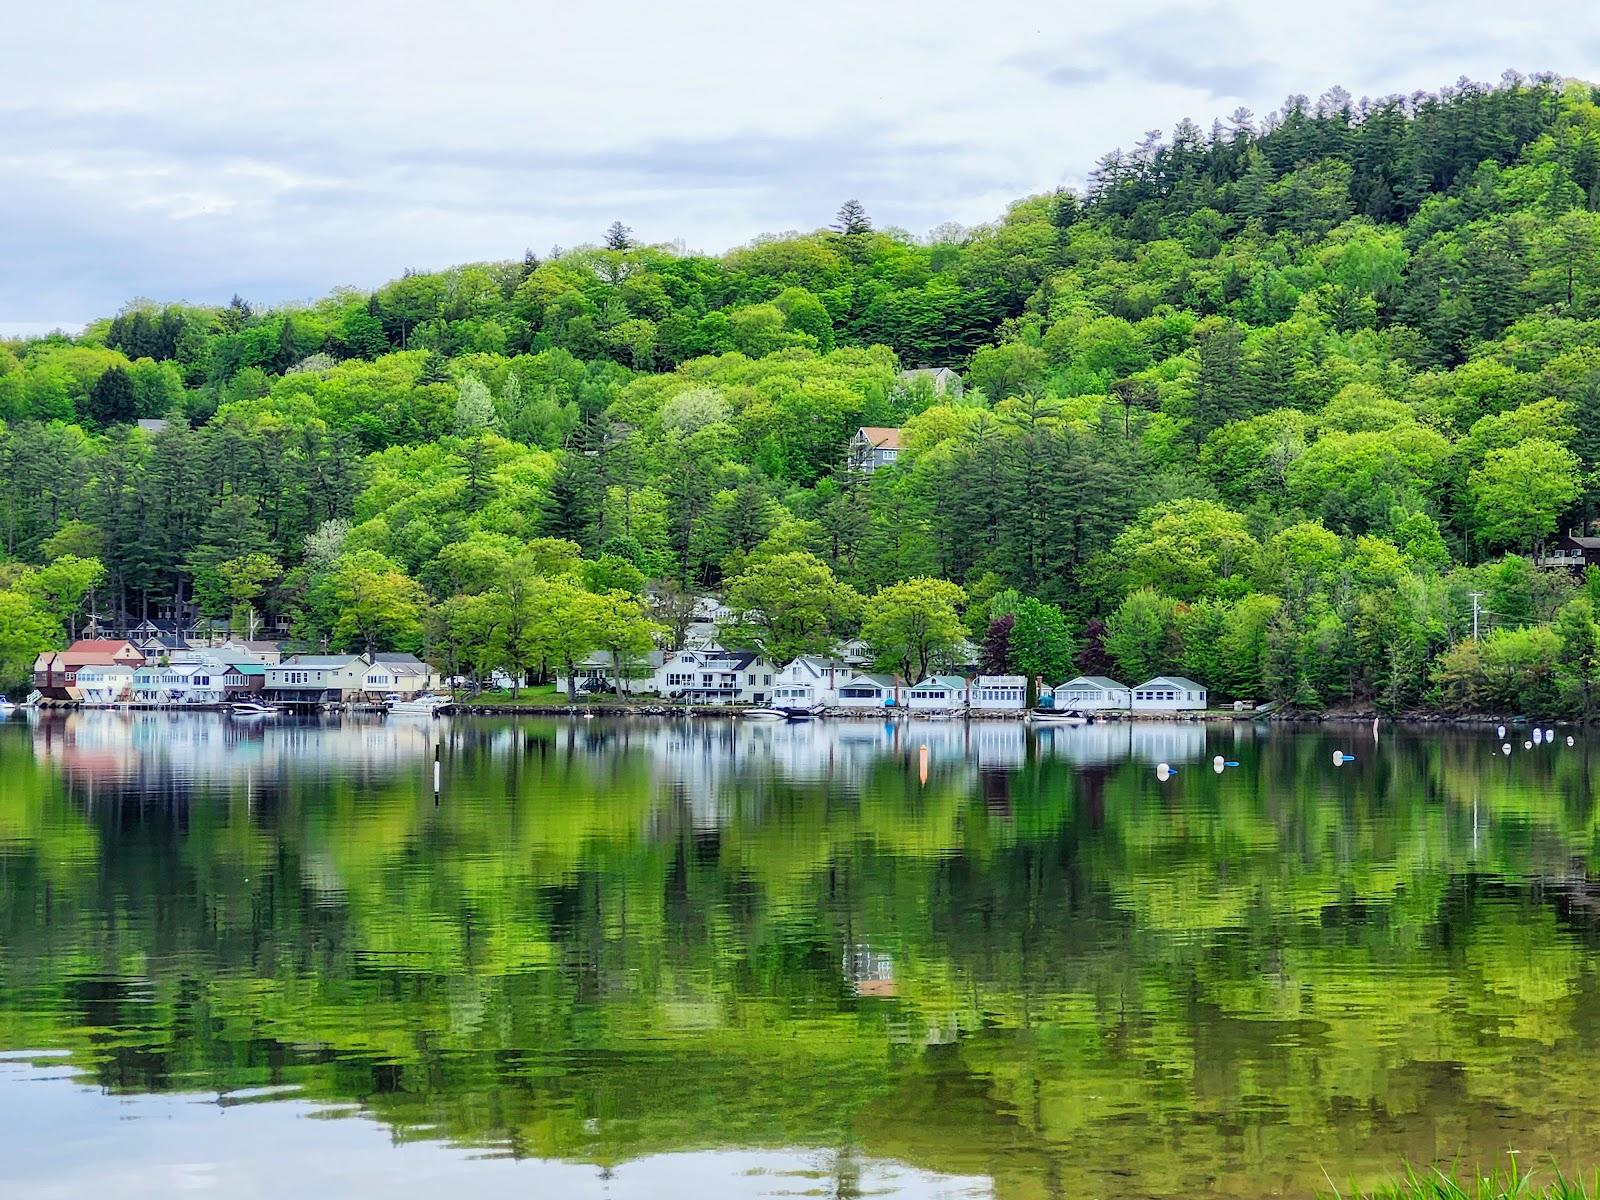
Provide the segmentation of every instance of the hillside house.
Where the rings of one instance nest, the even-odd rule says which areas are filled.
[[[1132,690],[1132,710],[1148,712],[1191,711],[1205,709],[1207,704],[1207,692],[1203,686],[1187,678],[1178,676],[1158,676],[1144,682]]]
[[[1600,537],[1583,536],[1571,533],[1560,538],[1537,559],[1538,565],[1546,567],[1556,567],[1573,569],[1581,572],[1589,566],[1600,566]]]
[[[935,396],[957,398],[963,394],[964,384],[960,375],[951,368],[942,366],[915,368],[901,371],[899,377],[902,382],[908,385],[915,385],[920,382],[926,381]]]
[[[897,461],[902,451],[901,429],[888,427],[860,427],[850,441],[847,450],[849,464],[852,469],[868,474]]]

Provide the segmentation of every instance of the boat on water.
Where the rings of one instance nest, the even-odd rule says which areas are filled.
[[[787,719],[787,713],[782,709],[767,707],[757,707],[744,710],[742,714],[746,719],[763,721]]]
[[[1061,710],[1044,708],[1035,708],[1028,713],[1028,719],[1033,722],[1057,725],[1085,725],[1089,723],[1089,718],[1076,710],[1065,709]]]
[[[434,717],[448,712],[454,703],[453,697],[445,695],[423,694],[410,699],[393,698],[388,704],[385,711],[392,716]]]
[[[257,717],[275,715],[279,712],[277,706],[250,701],[240,701],[227,705],[230,715],[245,717]]]
[[[815,719],[823,715],[825,707],[819,704],[808,707],[798,706],[784,706],[779,709],[788,721],[805,721]]]

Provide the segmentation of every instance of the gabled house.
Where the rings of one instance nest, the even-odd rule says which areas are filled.
[[[387,652],[374,654],[364,682],[364,690],[369,696],[378,697],[396,694],[405,699],[411,699],[434,690],[440,686],[440,675],[426,663],[410,653]]]
[[[283,658],[281,645],[276,641],[244,639],[230,636],[215,649],[217,653],[225,658],[254,661],[264,665],[277,665]]]
[[[664,697],[692,704],[765,705],[771,701],[776,667],[764,654],[754,651],[677,651],[665,656],[658,670],[656,691]]]
[[[259,700],[265,689],[266,669],[264,664],[253,661],[225,663],[221,676],[224,701],[243,700]]]
[[[847,454],[850,467],[854,470],[868,474],[897,461],[902,451],[901,429],[892,427],[860,427],[847,445]]]
[[[1132,692],[1132,707],[1134,711],[1183,711],[1204,710],[1207,705],[1207,693],[1205,688],[1196,682],[1181,676],[1157,676],[1135,687]]]
[[[958,398],[963,394],[964,386],[961,376],[951,368],[942,366],[915,368],[900,371],[899,379],[910,386],[923,381],[928,383],[934,395]]]
[[[1026,707],[1027,689],[1027,677],[1022,675],[979,675],[969,687],[969,708],[981,711],[1020,711]]]
[[[954,712],[967,707],[967,681],[961,677],[946,675],[933,675],[927,677],[909,689],[906,695],[906,706],[913,711]]]
[[[294,655],[266,668],[265,692],[268,699],[281,703],[301,705],[337,704],[357,699],[362,695],[371,660],[361,655]]]
[[[575,664],[576,690],[579,695],[601,693],[635,695],[659,692],[662,664],[673,656],[657,650],[624,659],[621,683],[615,679],[616,665],[610,653],[597,650]],[[557,693],[566,694],[569,689],[569,680],[563,669],[554,676]]]
[[[223,701],[225,668],[219,664],[195,661],[187,663],[146,664],[133,673],[133,700],[140,704],[165,706],[214,705]]]
[[[1131,706],[1131,690],[1113,679],[1101,676],[1079,676],[1054,687],[1052,705],[1055,709],[1085,711],[1128,710]]]
[[[885,674],[858,674],[845,681],[838,689],[838,707],[849,709],[867,709],[897,707],[901,698],[901,688],[893,676]]]
[[[34,686],[48,696],[52,690],[74,687],[80,667],[121,665],[134,669],[145,663],[145,656],[133,643],[125,639],[79,639],[64,650],[42,652],[36,658],[34,666]]]
[[[1563,567],[1581,571],[1590,566],[1600,566],[1600,537],[1581,536],[1576,533],[1571,533],[1560,538],[1537,559],[1538,565],[1548,567]]]
[[[774,677],[774,703],[777,707],[809,709],[818,705],[831,708],[838,703],[838,686],[856,674],[858,669],[835,659],[812,655],[802,655],[783,667]]]
[[[127,663],[107,663],[103,664],[83,664],[76,669],[75,688],[85,705],[102,707],[125,703],[132,699],[135,668]]]

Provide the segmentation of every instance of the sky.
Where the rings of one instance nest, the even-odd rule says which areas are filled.
[[[619,218],[643,240],[717,253],[764,233],[824,226],[844,198],[859,197],[876,223],[922,234],[942,223],[982,224],[1021,196],[1083,182],[1098,156],[1189,115],[1204,125],[1242,105],[1264,116],[1295,92],[1314,97],[1336,84],[1358,97],[1436,89],[1464,77],[1494,82],[1505,69],[1600,74],[1600,29],[1590,0],[1514,5],[1501,0],[1351,0],[1323,6],[1272,0],[973,3],[915,0],[809,7],[758,0],[612,0],[604,5],[521,0],[276,0],[271,5],[219,5],[190,0],[12,0],[0,44],[0,334],[75,328],[136,298],[223,303],[236,292],[257,305],[312,299],[342,285],[369,289],[403,272],[595,242]]]

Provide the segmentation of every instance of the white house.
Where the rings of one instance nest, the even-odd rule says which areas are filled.
[[[1057,709],[1085,711],[1128,710],[1131,706],[1131,690],[1113,679],[1102,676],[1079,676],[1053,688],[1053,707]]]
[[[380,697],[396,694],[407,700],[434,690],[440,685],[439,675],[434,669],[410,653],[378,653],[373,655],[363,682],[363,689],[369,696]]]
[[[934,675],[922,680],[908,691],[906,700],[907,706],[911,711],[928,711],[949,712],[962,710],[967,704],[967,680],[956,676]]]
[[[361,655],[293,655],[279,663],[267,666],[265,689],[268,699],[283,703],[302,704],[340,703],[358,698],[365,689],[365,681],[372,661]]]
[[[663,663],[672,656],[659,651],[653,651],[623,659],[623,677],[619,686],[614,682],[615,666],[611,654],[605,651],[596,651],[574,665],[579,694],[599,691],[626,694],[662,693],[660,685]],[[555,677],[556,691],[563,693],[567,692],[569,679],[562,670]]]
[[[969,688],[969,708],[982,711],[1020,711],[1026,707],[1027,679],[1024,675],[978,675]]]
[[[856,674],[856,669],[834,659],[811,655],[802,655],[783,667],[774,677],[775,689],[774,703],[779,707],[810,708],[819,705],[830,707],[837,706],[839,685]]]
[[[1181,711],[1204,710],[1207,705],[1207,693],[1203,686],[1184,677],[1176,676],[1157,676],[1135,687],[1132,693],[1132,707],[1134,711]]]
[[[870,709],[896,706],[899,702],[901,690],[893,677],[885,674],[860,674],[846,680],[838,689],[837,707],[849,709]]]
[[[224,697],[226,668],[218,664],[202,662],[186,662],[143,666],[135,671],[132,680],[133,698],[136,703],[151,705],[212,705],[220,703]]]
[[[77,668],[75,686],[80,691],[83,704],[93,706],[106,706],[124,703],[132,700],[135,668],[127,663],[108,663],[104,664],[87,664]]]
[[[766,705],[772,700],[777,667],[765,655],[755,651],[686,650],[667,654],[658,670],[656,690],[664,697],[693,704]]]
[[[253,640],[235,637],[229,637],[216,648],[219,655],[237,662],[255,661],[267,666],[279,664],[283,657],[279,643],[273,641]]]

